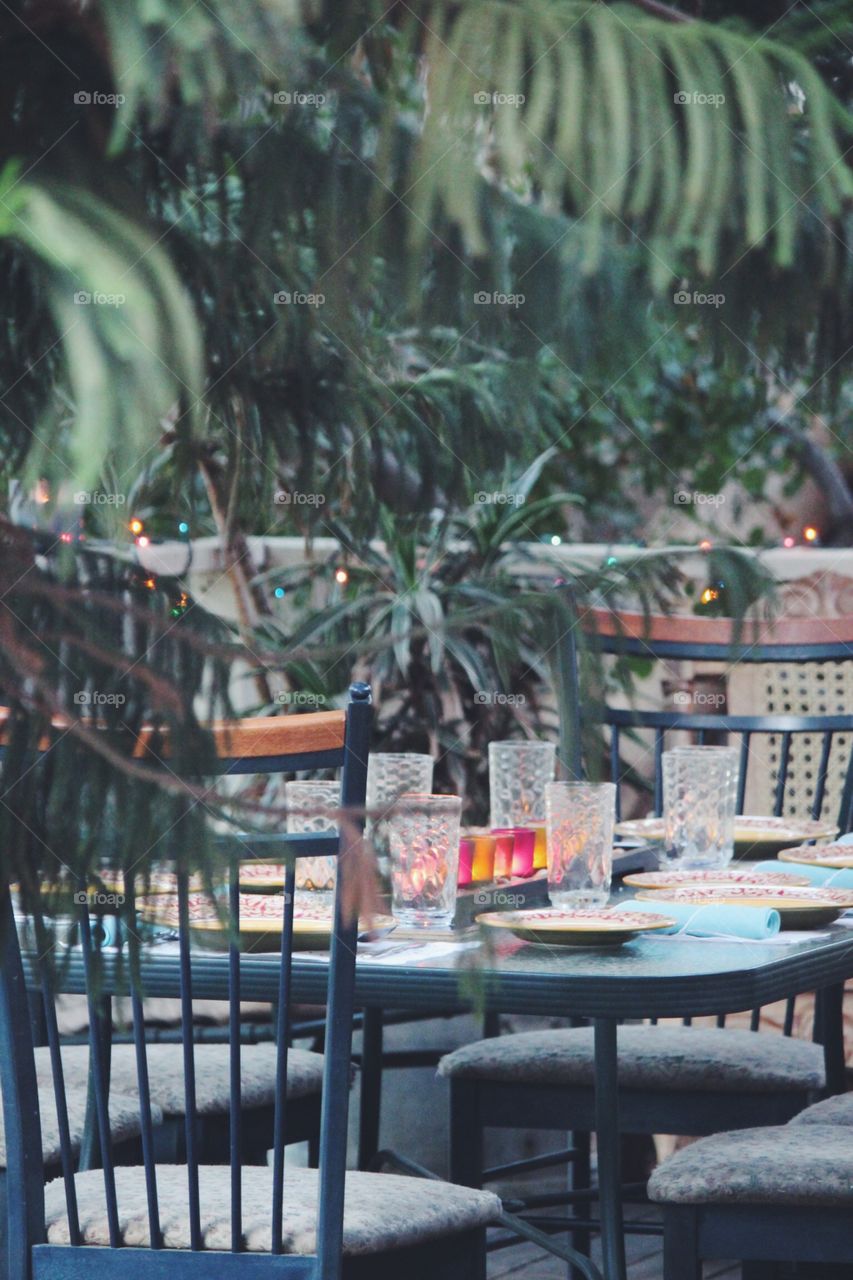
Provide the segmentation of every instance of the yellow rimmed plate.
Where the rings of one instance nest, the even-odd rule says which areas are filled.
[[[853,844],[829,843],[821,845],[802,845],[780,850],[777,856],[781,862],[806,864],[833,869],[853,869]]]
[[[533,909],[482,913],[476,917],[477,923],[485,927],[507,930],[523,941],[555,946],[578,947],[610,947],[620,945],[636,937],[639,933],[672,927],[677,922],[669,917],[609,908],[565,910],[555,909]]]
[[[710,887],[735,885],[764,886],[808,887],[812,884],[808,877],[791,872],[782,871],[765,873],[734,868],[713,869],[675,869],[633,873],[622,878],[626,886],[640,889],[662,891],[687,887]]]
[[[279,894],[241,894],[239,898],[240,927],[239,932],[241,950],[262,951],[280,951],[284,916],[284,897]],[[227,918],[227,900],[222,901],[222,914],[218,914],[216,906],[206,893],[189,894],[189,920],[193,941],[201,945],[221,950],[229,946],[230,934]],[[333,916],[331,907],[325,904],[310,905],[296,901],[293,924],[294,950],[328,950],[331,941]],[[175,896],[155,895],[137,900],[138,915],[147,922],[169,928],[178,928],[178,902]],[[394,922],[382,916],[370,922],[373,929],[383,929]]]
[[[639,899],[660,903],[664,910],[666,901],[675,905],[718,906],[752,906],[779,911],[782,929],[810,929],[830,923],[844,910],[853,905],[853,891],[842,891],[829,889],[754,885],[687,887],[667,891],[664,903],[660,891],[644,890],[636,894]]]
[[[748,860],[771,857],[795,841],[831,840],[838,834],[838,828],[834,823],[818,820],[786,818],[769,815],[738,815],[735,820],[735,858]],[[617,834],[654,842],[662,841],[666,832],[662,816],[628,820],[618,823],[615,829]]]

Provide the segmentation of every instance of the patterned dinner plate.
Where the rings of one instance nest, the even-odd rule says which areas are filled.
[[[486,927],[508,930],[524,941],[551,945],[577,947],[604,947],[620,945],[636,937],[638,933],[672,927],[676,922],[663,914],[656,915],[619,909],[599,908],[565,910],[553,909],[533,909],[483,913],[476,917],[477,923]]]
[[[766,885],[718,885],[686,887],[667,891],[666,901],[676,904],[746,906],[754,906],[776,910],[780,913],[782,928],[810,928],[830,923],[844,910],[853,905],[853,891]],[[660,891],[645,890],[638,893],[637,898],[658,902],[665,908]]]
[[[780,850],[777,856],[779,860],[788,863],[798,863],[836,869],[853,868],[853,844],[829,843],[821,845],[802,845]]]
[[[282,890],[285,882],[286,868],[284,864],[271,864],[258,861],[241,861],[239,872],[240,887],[255,892],[266,892],[278,890]]]
[[[835,824],[824,821],[797,819],[767,815],[737,815],[735,821],[735,857],[744,859],[769,857],[794,841],[832,840],[839,830]],[[617,834],[657,841],[663,840],[665,832],[663,817],[651,817],[620,822],[616,827]]]
[[[241,894],[239,900],[241,949],[260,951],[280,951],[284,914],[284,896],[274,894]],[[221,913],[206,893],[189,894],[189,920],[194,940],[200,944],[220,949],[228,947],[229,935],[224,898]],[[294,910],[294,947],[301,950],[320,950],[329,948],[332,930],[332,910],[330,905],[305,903],[298,898]],[[156,895],[149,898],[139,898],[137,906],[140,916],[148,922],[172,928],[178,927],[178,904],[176,896]],[[383,928],[389,921],[383,918],[371,922],[373,928]]]
[[[623,877],[623,884],[636,888],[659,891],[694,886],[712,886],[745,885],[807,887],[812,883],[807,877],[784,871],[764,873],[734,868],[714,869],[676,869],[634,873]]]

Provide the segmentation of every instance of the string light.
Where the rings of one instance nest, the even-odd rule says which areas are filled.
[[[189,532],[189,525],[186,521],[181,521],[178,525],[178,530],[180,534],[185,535]]]
[[[819,532],[817,528],[810,525],[808,525],[803,528],[803,536],[806,541],[810,543],[813,543],[817,541],[819,536]]]
[[[286,595],[285,588],[279,586],[274,589],[274,597],[277,599],[281,599]]]
[[[701,551],[706,552],[710,551],[713,545],[710,539],[705,539],[700,540],[699,547]]]
[[[708,586],[703,591],[700,598],[700,603],[706,605],[718,600],[719,598],[719,592],[715,587]]]
[[[607,567],[612,567],[618,565],[618,560],[616,556],[611,555],[606,558],[605,563]]]
[[[138,518],[132,518],[129,523],[128,527],[130,532],[135,536],[142,534],[144,527],[143,521]]]
[[[562,539],[560,535],[556,534],[553,534],[550,539],[551,545],[558,546],[562,544]]]
[[[142,548],[147,548],[150,544],[150,539],[145,535],[141,535],[136,540],[136,545]]]
[[[334,576],[336,582],[340,585],[345,585],[349,580],[349,573],[343,566],[336,569]]]
[[[156,590],[156,580],[153,576],[149,576],[149,577],[145,579],[143,584],[147,589],[152,590]]]
[[[783,547],[787,549],[793,548],[796,544],[794,537],[790,535],[786,535],[783,540]]]

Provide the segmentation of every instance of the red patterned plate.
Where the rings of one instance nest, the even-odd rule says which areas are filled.
[[[636,888],[650,890],[664,890],[695,886],[728,886],[732,885],[806,887],[812,884],[807,877],[786,871],[764,873],[733,868],[715,870],[707,869],[686,870],[676,869],[634,873],[623,878],[623,884]]]
[[[672,927],[676,922],[664,914],[656,915],[619,909],[601,908],[562,910],[554,908],[482,913],[475,918],[481,926],[508,930],[524,941],[562,946],[598,947],[619,945],[635,937],[638,933]]]
[[[802,845],[781,850],[777,855],[780,861],[788,863],[799,863],[822,867],[838,869],[853,868],[853,845],[840,843],[827,843],[820,845]]]

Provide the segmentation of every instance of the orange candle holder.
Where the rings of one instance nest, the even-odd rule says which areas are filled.
[[[512,870],[514,847],[514,833],[510,831],[492,832],[495,837],[495,851],[494,874],[496,879],[509,879],[512,875]]]
[[[494,881],[495,871],[495,860],[496,838],[491,834],[469,833],[466,837],[472,844],[474,848],[472,870],[472,882],[477,883],[488,883]]]
[[[535,870],[546,869],[548,864],[547,853],[547,829],[545,825],[539,826],[537,825],[532,827],[535,834],[534,857],[533,865]]]

